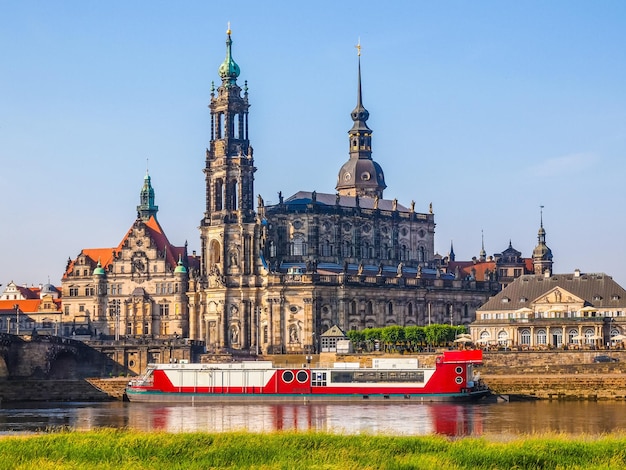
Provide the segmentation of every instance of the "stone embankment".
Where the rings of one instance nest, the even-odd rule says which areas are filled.
[[[519,398],[565,400],[626,400],[626,351],[616,350],[599,350],[571,351],[549,350],[533,352],[512,352],[502,351],[485,353],[483,366],[478,368],[482,378],[496,394],[505,396],[511,399]],[[594,358],[600,355],[608,356],[618,361],[594,363]]]

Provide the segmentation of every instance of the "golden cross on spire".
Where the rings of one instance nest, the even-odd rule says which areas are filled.
[[[361,49],[360,38],[359,36],[358,43],[355,47],[357,50],[357,54],[360,58],[361,53]]]
[[[230,21],[228,21],[227,24],[227,34],[230,35],[231,33]]]

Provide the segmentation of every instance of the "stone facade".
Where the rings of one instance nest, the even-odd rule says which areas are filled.
[[[525,275],[520,277],[478,309],[475,322],[471,324],[471,336],[476,343],[498,347],[529,348],[599,348],[622,345],[626,332],[626,291],[609,276],[602,273],[583,273],[578,270],[568,274],[552,274],[548,271],[540,275]]]
[[[97,337],[113,339],[142,337],[147,338],[188,337],[189,321],[187,295],[189,275],[187,271],[197,265],[193,256],[188,256],[186,245],[181,247],[170,244],[156,217],[157,208],[154,204],[154,194],[149,175],[146,174],[140,196],[137,219],[118,245],[111,248],[83,249],[75,259],[69,259],[62,279],[63,307],[60,329],[60,334],[85,339]]]

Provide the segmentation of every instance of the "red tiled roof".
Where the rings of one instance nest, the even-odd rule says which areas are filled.
[[[41,299],[31,299],[27,300],[0,300],[0,313],[15,313],[15,305],[19,305],[20,313],[34,313],[38,312],[38,308],[41,302]]]
[[[448,272],[454,275],[458,266],[459,269],[459,273],[462,278],[472,275],[472,269],[475,269],[475,279],[478,281],[485,281],[485,273],[488,269],[492,274],[495,270],[496,265],[495,261],[483,261],[485,262],[477,261],[451,261],[448,266]]]
[[[166,253],[166,263],[173,268],[177,265],[179,256],[184,258],[185,252],[185,247],[177,247],[171,244],[168,239],[159,223],[153,215],[149,220],[144,223],[150,236],[155,243],[158,251]],[[84,249],[80,252],[91,259],[93,263],[92,269],[99,260],[102,267],[106,270],[113,260],[113,253],[118,254],[121,250],[134,227],[131,227],[116,247],[108,248],[90,248]],[[64,280],[70,272],[72,272],[75,264],[75,260],[71,260],[63,276]]]

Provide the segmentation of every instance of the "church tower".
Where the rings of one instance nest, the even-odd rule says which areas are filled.
[[[144,183],[140,193],[140,205],[137,206],[137,212],[138,218],[144,221],[148,221],[152,215],[156,218],[156,215],[159,207],[154,204],[155,200],[155,195],[154,190],[151,185],[151,179],[147,171],[144,179]]]
[[[367,125],[369,113],[362,103],[360,51],[360,44],[356,46],[358,51],[358,76],[357,105],[350,115],[354,123],[349,132],[349,160],[340,168],[336,189],[340,196],[352,196],[378,198],[383,199],[383,191],[386,187],[384,176],[381,166],[372,159],[372,131]]]
[[[253,206],[254,172],[253,150],[248,140],[248,100],[247,81],[242,90],[236,82],[241,70],[232,57],[232,43],[230,26],[227,31],[226,50],[226,58],[217,71],[223,83],[217,88],[217,96],[213,83],[211,89],[211,100],[209,106],[211,117],[211,134],[210,145],[206,152],[205,176],[206,188],[206,209],[201,224],[202,258],[202,275],[207,277],[210,273],[229,274],[248,274],[252,272],[252,236],[254,232],[255,215]]]
[[[202,337],[207,343],[219,348],[246,349],[256,340],[256,333],[250,320],[254,306],[257,280],[256,276],[262,266],[258,254],[258,228],[253,204],[255,167],[248,132],[248,112],[249,108],[247,82],[242,89],[237,82],[241,70],[233,58],[231,32],[229,25],[226,41],[226,57],[218,70],[221,81],[220,87],[211,86],[211,97],[209,106],[211,119],[210,143],[207,151],[204,171],[206,187],[206,207],[200,228],[202,261],[199,282],[190,284],[190,309],[194,312],[190,324],[190,337]]]
[[[538,243],[534,250],[532,255],[533,261],[534,273],[537,275],[552,274],[553,260],[551,249],[546,244],[546,232],[543,226],[542,212],[543,206],[541,206],[540,228],[538,232]]]

